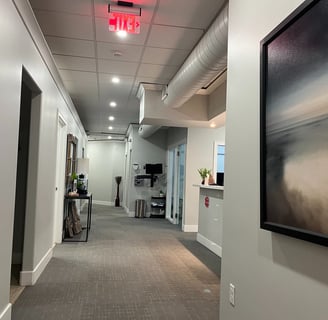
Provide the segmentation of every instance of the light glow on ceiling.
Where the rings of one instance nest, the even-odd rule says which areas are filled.
[[[118,104],[114,101],[112,101],[109,103],[110,107],[116,107],[117,105]]]
[[[112,136],[108,136],[107,139],[110,139],[108,140],[112,139]]]
[[[126,38],[127,36],[127,31],[123,30],[120,30],[116,32],[117,36],[121,38]]]
[[[115,117],[114,119],[114,116],[110,116],[108,117],[109,121],[114,121]]]
[[[113,77],[112,79],[112,83],[119,83],[120,81],[121,80],[117,77]]]
[[[109,130],[113,130],[113,127],[111,126],[108,127]]]

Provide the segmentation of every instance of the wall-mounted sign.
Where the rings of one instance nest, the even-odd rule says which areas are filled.
[[[206,208],[210,207],[209,206],[209,201],[210,203],[209,199],[209,198],[210,197],[206,196],[204,202]]]
[[[135,15],[126,14],[120,13],[110,13],[109,16],[109,31],[115,32],[120,31],[125,31],[129,33],[139,34],[140,32],[140,17]]]

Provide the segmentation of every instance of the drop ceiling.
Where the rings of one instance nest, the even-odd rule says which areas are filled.
[[[124,39],[118,37],[116,33],[108,32],[108,4],[117,1],[87,0],[30,0],[31,5],[58,68],[64,84],[72,99],[86,131],[91,139],[103,139],[110,135],[115,139],[124,136],[130,123],[138,123],[139,115],[139,102],[135,95],[140,82],[160,84],[167,84],[174,75],[194,47],[204,34],[224,3],[224,0],[134,0],[134,5],[142,9],[140,34],[130,34]],[[113,76],[119,77],[121,81],[118,85],[111,82]],[[118,105],[114,108],[109,106],[109,101],[115,101]],[[115,121],[109,121],[108,116],[115,116]],[[110,125],[113,129],[109,130]]]

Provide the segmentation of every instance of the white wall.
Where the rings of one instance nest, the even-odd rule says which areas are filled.
[[[193,186],[193,184],[201,184],[201,179],[197,169],[200,168],[205,168],[213,169],[213,146],[215,141],[225,145],[225,127],[220,128],[213,129],[201,128],[188,128],[186,155],[186,169],[185,192],[185,212],[183,224],[183,231],[197,231],[198,223],[199,199],[199,188]]]
[[[110,205],[114,205],[116,197],[116,187],[115,176],[122,176],[122,181],[120,184],[120,200],[123,201],[123,190],[125,182],[124,180],[125,142],[105,141],[90,141],[88,144],[89,172],[88,191],[92,192],[94,201],[100,204]]]
[[[150,137],[145,139],[140,137],[138,133],[138,126],[134,125],[129,127],[130,129],[128,137],[127,158],[130,158],[130,168],[127,168],[127,190],[126,209],[130,216],[134,216],[135,206],[135,199],[145,199],[148,204],[147,212],[150,210],[149,205],[151,196],[155,196],[159,195],[159,191],[166,185],[166,156],[167,134],[167,130],[160,130],[156,132]],[[141,174],[141,175],[145,174],[144,165],[147,163],[163,163],[163,174],[158,176],[161,177],[155,182],[153,187],[150,187],[150,180],[144,180],[144,186],[134,186],[134,179],[135,175]],[[139,171],[134,171],[132,167],[134,163],[139,164]]]
[[[293,320],[326,319],[328,311],[327,301],[328,287],[328,248],[296,239],[262,230],[258,227],[260,223],[259,128],[260,40],[266,35],[303,1],[297,0],[265,0],[261,1],[253,0],[229,0],[229,29],[227,107],[225,184],[223,230],[223,250],[220,304],[220,320],[266,320],[284,319]],[[235,307],[229,306],[228,295],[229,282],[236,286]]]
[[[41,58],[40,53],[45,51],[47,46],[37,49],[31,37],[33,36],[36,43],[43,43],[42,37],[38,34],[32,14],[25,0],[16,1],[27,26],[31,26],[30,34],[26,28],[13,2],[9,0],[2,0],[0,6],[0,39],[1,43],[0,58],[0,90],[1,99],[0,138],[0,148],[3,152],[3,156],[0,161],[0,174],[1,178],[0,193],[1,212],[0,237],[0,319],[10,319],[9,291],[14,209],[18,133],[21,88],[22,66],[24,67],[42,91],[40,117],[37,141],[38,149],[34,156],[36,160],[35,166],[37,170],[34,178],[36,189],[32,200],[35,204],[33,215],[34,219],[31,223],[30,227],[33,232],[26,237],[25,250],[29,263],[25,265],[24,270],[27,276],[35,280],[40,269],[40,262],[46,262],[53,245],[53,229],[55,178],[57,111],[59,110],[66,122],[69,131],[76,135],[81,142],[85,141],[86,136],[77,116],[72,107],[68,107],[69,101],[66,94],[59,91],[61,85],[55,83],[54,79],[59,79],[56,71],[51,75],[48,70],[53,70],[54,63],[46,57],[44,62]]]

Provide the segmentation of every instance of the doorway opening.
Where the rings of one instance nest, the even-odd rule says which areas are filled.
[[[14,221],[12,255],[11,280],[11,300],[12,304],[16,300],[23,289],[20,285],[20,278],[23,267],[24,259],[26,259],[26,253],[24,256],[25,239],[31,236],[27,230],[26,225],[26,221],[35,222],[31,218],[27,209],[33,205],[29,195],[35,191],[32,185],[36,185],[36,170],[33,168],[36,167],[35,155],[38,145],[37,139],[39,127],[41,92],[24,68],[23,67],[22,74],[20,111],[19,128],[17,155],[16,184]]]
[[[166,218],[172,223],[178,225],[182,228],[182,224],[184,212],[184,200],[185,178],[185,154],[186,144],[181,144],[173,148],[169,149],[168,154],[168,173],[167,206],[167,210]]]

